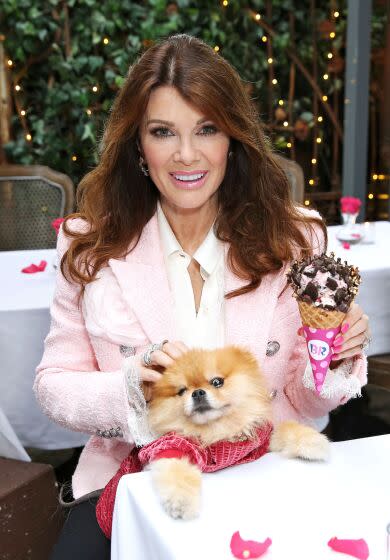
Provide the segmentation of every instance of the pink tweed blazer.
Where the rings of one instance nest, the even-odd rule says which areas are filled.
[[[123,259],[111,259],[106,267],[99,272],[98,279],[87,286],[81,306],[77,302],[80,287],[65,280],[58,270],[56,289],[51,309],[52,321],[50,331],[45,341],[45,351],[37,370],[34,390],[43,410],[55,421],[70,429],[87,433],[91,436],[82,453],[72,481],[74,498],[104,487],[116,472],[133,446],[133,439],[127,421],[130,406],[127,397],[125,376],[121,368],[124,359],[123,347],[133,347],[137,355],[151,342],[158,342],[165,339],[178,340],[173,313],[173,302],[168,283],[159,237],[157,219],[155,214],[145,227],[137,246]],[[285,291],[287,263],[284,268],[265,277],[257,290],[225,301],[225,343],[245,346],[254,353],[262,367],[273,396],[274,424],[286,419],[295,419],[310,424],[314,418],[323,416],[340,404],[340,398],[324,399],[302,385],[302,378],[308,358],[304,340],[296,334],[301,323],[296,302],[289,288]],[[235,289],[245,284],[225,266],[225,292]],[[362,354],[354,363],[353,375],[357,375],[362,385],[366,382],[366,360]],[[58,239],[59,259],[67,249],[69,241],[61,230]],[[107,438],[100,435],[109,429],[115,437]],[[75,219],[73,228],[83,228],[83,222]],[[316,253],[322,250],[318,243],[313,243]],[[267,345],[277,351],[267,353]]]

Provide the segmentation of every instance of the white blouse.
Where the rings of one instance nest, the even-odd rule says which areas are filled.
[[[168,276],[168,280],[174,303],[174,312],[179,340],[183,341],[188,347],[213,348],[224,346],[224,245],[215,235],[212,227],[204,240],[192,257],[182,249],[169,224],[159,203],[157,213],[160,238]],[[193,290],[188,268],[193,257],[200,264],[200,273],[204,281],[198,313],[196,311]]]

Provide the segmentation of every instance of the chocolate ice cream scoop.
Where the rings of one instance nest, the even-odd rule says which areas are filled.
[[[346,261],[342,262],[340,258],[336,259],[334,253],[327,255],[325,253],[306,258],[300,261],[294,261],[287,275],[289,282],[293,288],[295,297],[300,300],[318,307],[329,310],[337,310],[345,313],[356,296],[361,279],[357,267],[348,265]]]

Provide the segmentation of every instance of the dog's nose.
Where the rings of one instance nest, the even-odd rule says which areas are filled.
[[[193,399],[198,401],[204,399],[206,395],[206,391],[205,391],[202,389],[198,389],[193,391],[192,396]]]

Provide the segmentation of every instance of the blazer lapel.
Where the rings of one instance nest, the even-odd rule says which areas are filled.
[[[225,299],[225,345],[232,344],[244,346],[255,354],[260,363],[264,361],[267,345],[269,332],[276,303],[279,283],[277,279],[278,273],[266,275],[257,289],[248,293],[229,299]],[[245,286],[248,282],[237,277],[229,268],[225,256],[225,294]]]
[[[127,255],[125,260],[110,259],[109,264],[120,286],[124,300],[133,311],[149,340],[155,344],[165,339],[176,340],[177,336],[173,312],[174,304],[170,290],[159,237],[156,213],[144,228],[140,239],[136,247]]]

